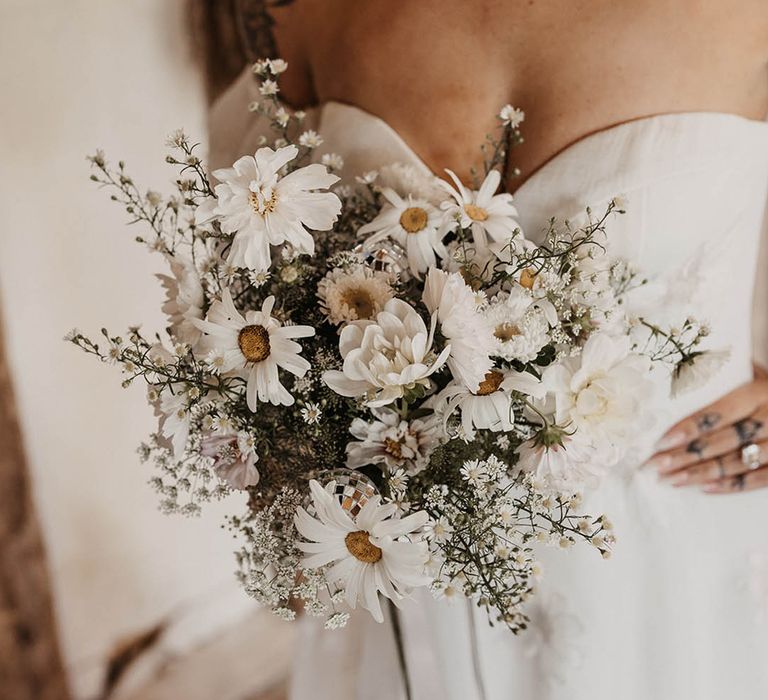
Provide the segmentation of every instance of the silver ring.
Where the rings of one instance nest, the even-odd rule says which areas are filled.
[[[755,470],[759,468],[763,461],[762,449],[756,443],[750,443],[741,448],[741,462],[750,470]]]

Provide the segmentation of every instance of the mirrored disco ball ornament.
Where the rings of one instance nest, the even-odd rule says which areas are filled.
[[[391,241],[383,240],[371,245],[364,242],[356,246],[353,250],[362,260],[366,264],[376,271],[382,271],[388,273],[397,278],[403,278],[407,276],[408,270],[408,264],[406,252],[402,247]]]
[[[378,495],[378,491],[373,481],[359,471],[340,468],[321,472],[317,477],[317,481],[325,487],[332,481],[335,481],[334,492],[343,510],[352,517],[356,517],[364,505],[374,496]],[[310,515],[315,515],[316,511],[310,497],[305,508]]]

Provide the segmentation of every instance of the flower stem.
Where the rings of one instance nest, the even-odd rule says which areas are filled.
[[[406,700],[412,700],[412,696],[410,680],[408,671],[401,625],[400,624],[400,611],[392,600],[388,600],[390,614],[398,659],[404,686]]]

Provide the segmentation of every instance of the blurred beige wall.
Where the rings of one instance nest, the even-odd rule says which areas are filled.
[[[7,324],[7,342],[38,504],[47,543],[64,655],[76,696],[93,697],[102,683],[105,657],[120,640],[168,619],[172,626],[161,642],[169,655],[190,648],[253,610],[234,580],[233,539],[220,525],[223,513],[240,511],[240,502],[216,504],[195,522],[159,514],[156,495],[145,485],[152,468],[139,464],[134,448],[154,427],[141,386],[121,390],[119,370],[98,364],[61,339],[73,325],[95,336],[103,324],[121,332],[127,325],[142,322],[146,328],[161,329],[160,290],[152,275],[158,264],[132,237],[140,230],[125,228],[124,213],[90,183],[85,155],[101,146],[114,161],[123,157],[138,184],[163,190],[174,174],[163,162],[165,135],[179,125],[204,138],[203,93],[185,33],[182,0],[2,0],[0,10],[0,296]]]

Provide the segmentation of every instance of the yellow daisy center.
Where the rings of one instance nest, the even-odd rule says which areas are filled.
[[[369,319],[373,317],[375,309],[375,304],[373,299],[370,294],[366,289],[358,287],[353,287],[344,291],[341,296],[343,303],[355,311],[358,319]]]
[[[244,357],[250,362],[259,362],[264,360],[269,356],[271,351],[269,333],[262,325],[250,325],[242,328],[238,335],[238,345]]]
[[[497,325],[494,331],[495,337],[503,342],[509,341],[516,336],[520,335],[521,332],[518,326],[510,323],[504,323]]]
[[[497,391],[503,381],[504,377],[502,373],[494,370],[486,373],[484,380],[479,385],[476,395],[479,396],[485,396],[493,393]]]
[[[397,441],[387,437],[384,441],[385,451],[390,454],[397,459],[402,459],[402,452],[401,443]]]
[[[526,268],[521,273],[519,282],[521,286],[528,289],[532,289],[536,278],[536,274],[534,270],[530,268]]]
[[[262,193],[250,191],[248,197],[249,203],[254,212],[260,215],[263,215],[267,213],[272,213],[275,209],[277,202],[277,197],[275,192],[272,193],[269,199],[266,199]]]
[[[348,550],[353,556],[364,563],[373,564],[379,561],[382,557],[383,552],[380,548],[371,543],[368,532],[364,531],[355,531],[346,535],[345,539],[345,543]]]
[[[417,207],[409,207],[403,211],[400,217],[399,222],[402,228],[409,234],[415,234],[422,230],[427,226],[428,220],[428,214],[423,208]]]
[[[474,221],[478,221],[480,222],[488,220],[488,212],[483,208],[473,204],[464,204],[464,209],[467,215]]]

